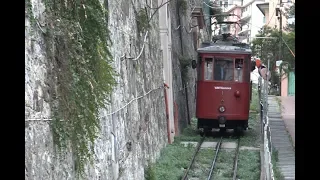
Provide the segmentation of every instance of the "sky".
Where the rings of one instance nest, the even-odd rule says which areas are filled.
[[[287,20],[290,25],[292,23],[295,22],[295,18],[290,18]]]

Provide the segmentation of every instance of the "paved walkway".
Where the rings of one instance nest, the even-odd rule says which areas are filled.
[[[292,139],[293,146],[295,147],[295,96],[290,96],[286,97],[279,97],[277,98],[281,99],[282,111],[281,109],[282,115],[282,119],[283,119],[287,129]]]
[[[286,129],[285,121],[282,117],[280,110],[280,109],[276,96],[269,95],[268,98],[268,113],[269,121],[271,132],[271,140],[274,147],[278,152],[278,161],[277,165],[280,169],[283,175],[285,180],[294,180],[295,178],[295,156],[294,149]],[[283,103],[284,107],[287,103]],[[288,109],[287,112],[291,112]],[[294,127],[290,129],[294,129]]]

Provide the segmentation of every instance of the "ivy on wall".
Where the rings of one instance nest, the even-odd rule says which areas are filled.
[[[116,83],[114,78],[116,74],[112,66],[112,56],[109,50],[111,42],[107,25],[107,14],[106,10],[99,0],[44,0],[46,11],[46,30],[44,35],[48,61],[52,64],[53,68],[52,72],[48,78],[56,84],[56,90],[51,93],[52,98],[51,105],[53,115],[51,124],[53,135],[53,141],[58,150],[59,154],[63,155],[64,150],[72,150],[75,168],[78,176],[84,176],[84,167],[89,162],[93,163],[94,153],[94,143],[96,139],[100,128],[98,111],[111,101],[109,98],[113,88]],[[27,0],[28,10],[29,17],[34,19],[31,8],[30,0]]]

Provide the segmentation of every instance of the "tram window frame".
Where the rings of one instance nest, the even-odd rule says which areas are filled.
[[[243,80],[245,81],[243,82],[247,82],[250,83],[251,81],[251,57],[249,56],[245,56],[244,58],[244,62],[247,63],[245,72],[247,73],[243,76],[247,78]]]
[[[213,73],[214,69],[213,71],[214,63],[214,57],[203,57],[203,67],[202,65],[203,69],[202,78],[204,81],[213,81],[214,79]],[[208,64],[207,61],[211,61],[211,71],[210,73],[207,73],[208,68]],[[208,74],[212,77],[209,78],[206,78]],[[211,73],[211,76],[210,74]]]
[[[240,82],[238,83],[246,82],[245,72],[247,71],[245,71],[246,67],[245,58],[241,57],[235,57],[234,60],[234,82]],[[237,69],[237,60],[240,60],[240,62],[242,61],[241,71],[239,71],[241,79],[239,81],[239,76],[236,80],[236,73],[238,72]]]

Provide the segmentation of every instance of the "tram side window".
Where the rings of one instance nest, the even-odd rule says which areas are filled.
[[[244,60],[242,59],[235,59],[235,64],[234,73],[234,77],[236,82],[243,82],[243,76]]]
[[[214,80],[221,81],[233,81],[233,69],[234,71],[233,64],[233,59],[229,58],[215,58],[214,69]]]
[[[204,80],[213,80],[213,59],[211,58],[205,58],[205,62],[204,67],[205,65],[204,70]]]

